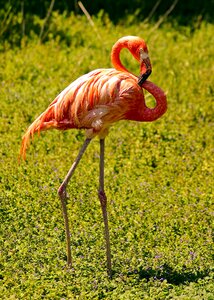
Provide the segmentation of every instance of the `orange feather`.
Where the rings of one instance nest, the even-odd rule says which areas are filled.
[[[54,128],[61,130],[72,129],[70,128],[86,129],[86,137],[91,138],[97,135],[102,138],[107,135],[109,126],[113,123],[123,119],[139,121],[153,121],[160,117],[167,109],[167,104],[164,92],[154,84],[148,81],[144,82],[141,87],[138,83],[138,77],[127,71],[120,61],[119,56],[121,49],[127,48],[140,63],[140,70],[144,70],[146,61],[146,69],[151,68],[148,52],[145,42],[141,38],[128,36],[122,38],[113,46],[111,57],[115,69],[98,69],[82,76],[73,82],[60,93],[49,106],[30,126],[23,137],[20,154],[25,160],[26,150],[34,133]],[[144,95],[142,87],[151,93],[156,98],[156,107],[151,109],[146,106]],[[139,58],[143,50],[145,59]]]

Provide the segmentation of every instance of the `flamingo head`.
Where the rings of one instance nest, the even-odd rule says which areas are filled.
[[[152,68],[148,52],[147,46],[145,42],[142,38],[135,36],[126,36],[121,38],[114,44],[112,48],[111,59],[114,66],[117,70],[130,73],[122,64],[119,57],[120,51],[124,48],[128,49],[133,56],[140,64],[140,75],[138,81],[138,83],[141,87],[143,83],[148,77],[151,74]]]
[[[146,79],[148,78],[152,71],[152,68],[148,52],[148,49],[146,44],[144,40],[141,38],[134,36],[128,36],[130,37],[126,37],[128,41],[127,46],[128,49],[135,58],[140,64],[140,75],[138,80],[138,84],[141,86]]]

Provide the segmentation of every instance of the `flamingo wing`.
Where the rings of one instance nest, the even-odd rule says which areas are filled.
[[[63,90],[52,102],[44,112],[32,123],[23,137],[21,151],[21,155],[25,158],[25,153],[31,137],[33,137],[34,133],[53,128],[64,130],[73,128],[86,129],[86,135],[91,138],[98,134],[98,135],[107,134],[108,128],[111,124],[122,119],[126,119],[126,115],[130,108],[134,103],[135,98],[141,98],[142,102],[143,93],[141,89],[137,84],[137,77],[129,73],[118,71],[114,69],[98,69],[80,77]]]

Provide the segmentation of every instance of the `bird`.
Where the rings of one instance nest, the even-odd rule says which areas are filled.
[[[108,134],[110,127],[115,123],[121,120],[127,120],[141,122],[151,122],[156,120],[162,116],[167,110],[167,100],[164,91],[159,87],[147,79],[150,75],[152,71],[152,67],[146,43],[142,38],[135,36],[125,36],[117,40],[113,46],[111,52],[111,61],[114,68],[104,69],[97,69],[79,77],[69,85],[53,100],[45,111],[31,124],[22,138],[22,142],[20,152],[20,157],[26,160],[26,151],[34,134],[43,131],[51,129],[65,130],[72,129],[85,129],[85,140],[74,162],[60,186],[58,190],[58,196],[61,202],[65,228],[67,255],[67,266],[71,267],[73,263],[71,254],[69,221],[66,204],[68,196],[66,191],[68,183],[88,146],[93,138],[98,136],[100,145],[99,181],[98,196],[101,206],[104,224],[104,233],[106,249],[107,274],[112,277],[112,268],[110,242],[107,207],[107,199],[104,187],[104,163],[105,139]],[[138,62],[140,66],[140,75],[138,76],[128,71],[122,63],[120,58],[121,50],[125,47]],[[144,90],[146,90],[155,98],[156,106],[152,108],[147,107],[145,101]]]

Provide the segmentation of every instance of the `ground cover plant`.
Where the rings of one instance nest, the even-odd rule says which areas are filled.
[[[1,47],[0,62],[1,90],[0,94],[1,194],[1,289],[0,294],[2,299],[213,299],[212,223],[213,171],[213,102],[214,91],[213,66],[213,25],[201,22],[200,26],[178,27],[166,23],[160,29],[151,24],[115,25],[106,17],[98,17],[95,21],[96,30],[90,25],[85,17],[66,17],[56,13],[50,26],[45,45],[40,43],[37,36],[32,33],[30,40],[23,39],[20,48],[12,48],[6,43]],[[66,269],[64,224],[60,205],[56,191],[84,139],[84,132],[77,131],[60,132],[56,131],[41,133],[40,138],[35,137],[27,155],[27,161],[19,165],[17,159],[22,135],[31,122],[39,115],[62,89],[79,76],[95,68],[110,67],[110,52],[112,44],[123,35],[139,35],[148,42],[153,69],[150,79],[166,91],[168,99],[168,111],[164,117],[151,124],[122,121],[112,127],[106,142],[106,191],[109,203],[108,207],[114,276],[110,281],[106,274],[105,255],[101,211],[97,196],[99,152],[99,143],[96,138],[88,148],[68,188],[69,198],[68,207],[72,231],[72,252],[74,260],[73,270]],[[124,50],[123,57],[124,64],[135,73],[139,70],[133,59]],[[152,106],[154,101],[147,96],[147,105]]]

